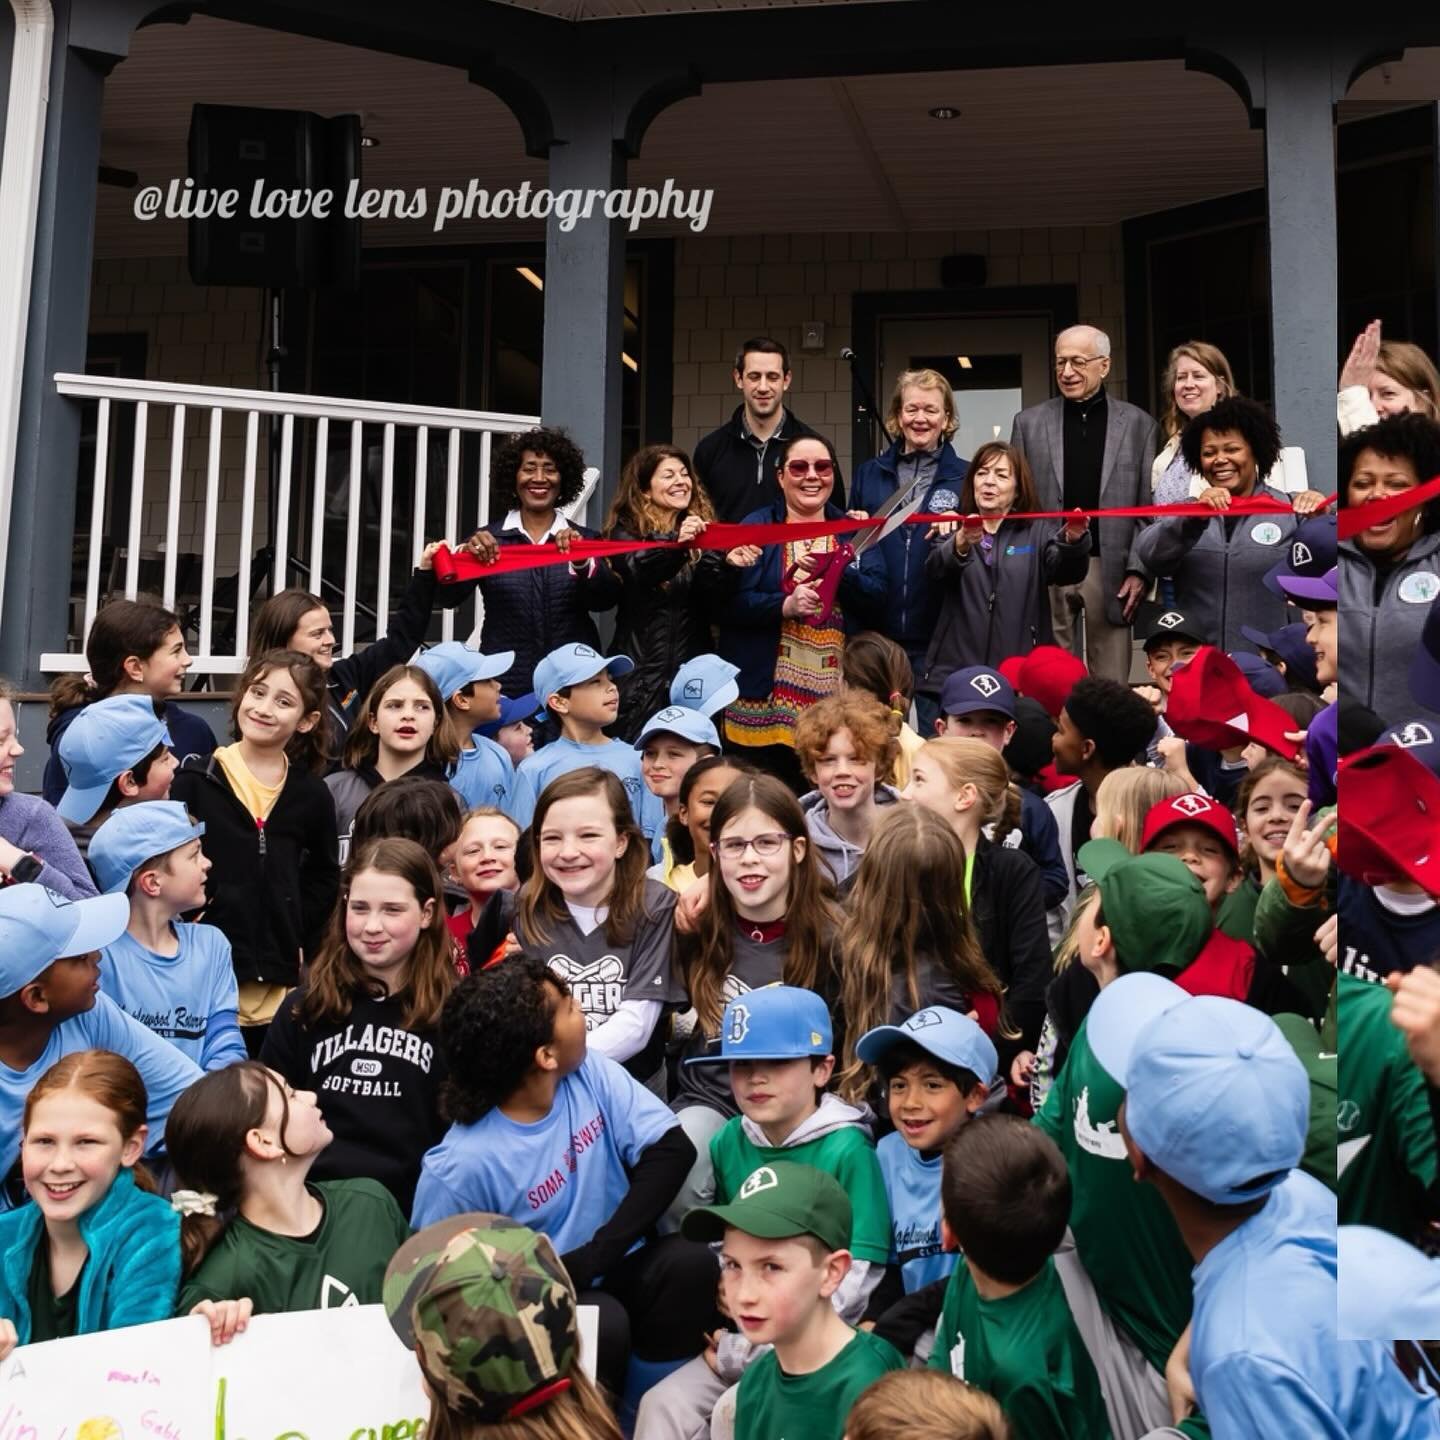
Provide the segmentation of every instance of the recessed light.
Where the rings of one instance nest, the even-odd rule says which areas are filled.
[[[956,358],[960,368],[964,370],[969,370],[973,368],[973,364],[969,356],[965,355],[958,355]]]
[[[928,113],[930,117],[939,120],[952,120],[960,117],[962,112],[959,108],[946,105],[942,105],[930,109]]]

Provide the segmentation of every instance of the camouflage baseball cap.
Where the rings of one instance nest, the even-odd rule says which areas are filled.
[[[402,1245],[388,1265],[383,1284],[383,1300],[393,1328],[407,1347],[413,1349],[432,1388],[452,1408],[490,1423],[524,1413],[569,1386],[578,1351],[575,1290],[549,1239],[501,1215],[467,1212],[425,1228]]]

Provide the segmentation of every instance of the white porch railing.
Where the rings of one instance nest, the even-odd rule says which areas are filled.
[[[412,566],[427,538],[457,540],[472,527],[461,519],[462,435],[479,435],[477,526],[489,522],[492,439],[539,424],[539,417],[62,373],[55,376],[58,393],[98,403],[80,651],[41,654],[44,671],[84,670],[83,643],[101,601],[110,452],[123,407],[129,407],[132,424],[129,512],[122,532],[109,538],[124,546],[123,581],[117,588],[133,600],[140,588],[142,552],[149,548],[163,558],[162,604],[175,609],[183,504],[203,507],[187,529],[191,544],[199,542],[194,671],[219,675],[238,674],[245,666],[257,528],[257,471],[262,493],[268,492],[268,470],[259,451],[260,416],[281,425],[275,491],[273,591],[299,582],[323,596],[331,426],[349,425],[342,594],[326,598],[341,619],[336,629],[342,655],[355,648],[357,610],[373,606],[376,636],[384,636],[392,601],[391,537],[397,502],[411,511]],[[233,645],[217,649],[215,593],[218,533],[222,506],[222,439],[243,433]],[[290,537],[298,420],[314,420],[308,543],[298,550]],[[152,504],[162,490],[165,498],[165,526],[145,527],[148,437],[155,413],[170,410],[169,466],[152,467],[148,479]],[[373,546],[360,533],[367,449],[379,427],[379,519]],[[444,524],[426,535],[432,437],[444,447]],[[191,411],[209,416],[203,472],[186,471],[186,418]],[[396,429],[414,432],[414,466],[396,485]],[[442,632],[454,637],[455,610],[445,610]],[[292,581],[292,568],[303,563],[308,569]],[[153,471],[158,467],[168,477],[161,484]]]

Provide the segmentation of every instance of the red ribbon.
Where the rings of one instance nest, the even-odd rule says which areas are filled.
[[[1440,497],[1440,476],[1436,476],[1424,484],[1362,505],[1348,507],[1339,514],[1338,531],[1340,540],[1350,539],[1372,526],[1384,523],[1413,508]]]
[[[764,546],[851,533],[874,524],[873,519],[861,520],[846,518],[796,523],[729,524],[714,522],[696,539],[683,545],[678,541],[578,539],[562,554],[553,543],[503,545],[495,562],[486,564],[470,553],[452,551],[442,544],[432,559],[437,580],[449,583],[479,579],[568,562],[578,563],[650,549],[701,549],[726,551],[745,546]],[[1218,512],[1208,505],[1191,502],[1166,506],[1140,506],[1091,511],[1010,512],[1005,518],[1018,521],[1082,519],[1172,517],[1214,518],[1218,514],[1239,515],[1292,514],[1292,507],[1264,495],[1233,500],[1227,511]],[[907,524],[931,524],[957,521],[957,515],[920,513],[908,517]]]

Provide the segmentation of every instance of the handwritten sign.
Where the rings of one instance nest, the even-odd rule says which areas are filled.
[[[0,1440],[421,1440],[431,1408],[415,1358],[396,1337],[381,1305],[368,1305],[255,1317],[244,1334],[225,1347],[212,1347],[206,1321],[192,1317],[21,1347],[0,1365]],[[586,1305],[578,1310],[582,1366],[593,1379],[599,1311]]]

